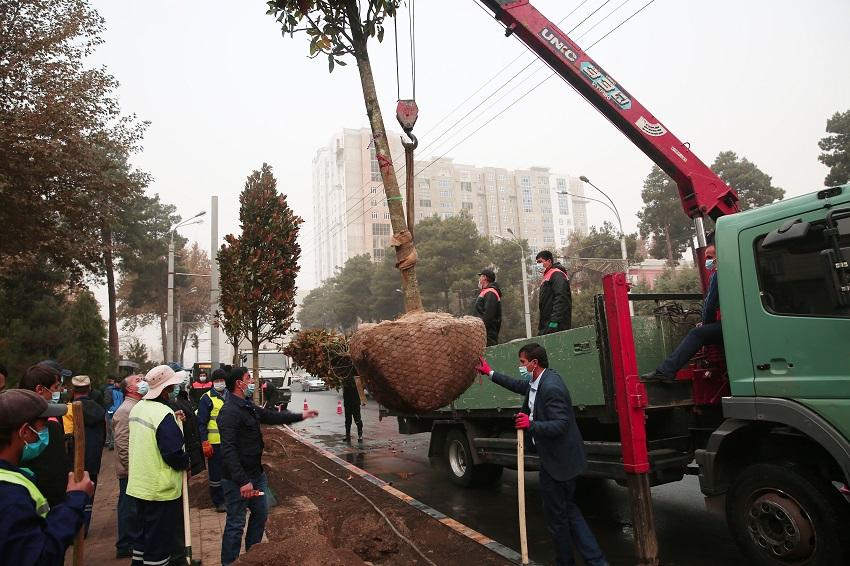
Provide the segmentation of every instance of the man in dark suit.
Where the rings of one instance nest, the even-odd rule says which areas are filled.
[[[524,429],[528,444],[538,452],[540,463],[540,491],[548,528],[556,547],[556,565],[561,566],[574,565],[573,546],[577,548],[587,566],[605,566],[607,562],[596,540],[574,500],[576,480],[586,467],[586,458],[581,435],[576,423],[570,395],[560,375],[549,368],[546,350],[535,342],[522,347],[519,352],[519,371],[523,379],[518,380],[493,371],[483,357],[476,368],[479,373],[489,375],[493,382],[524,397],[521,412],[515,416],[516,429]]]

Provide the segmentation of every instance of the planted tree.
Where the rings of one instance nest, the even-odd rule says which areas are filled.
[[[818,144],[822,152],[818,160],[831,169],[824,181],[825,185],[832,186],[850,182],[850,110],[841,113],[837,112],[827,120],[826,131],[828,135],[821,139]]]
[[[357,65],[367,114],[370,124],[394,233],[392,243],[396,252],[396,263],[401,272],[406,311],[422,310],[422,302],[415,270],[416,252],[406,221],[403,205],[376,90],[369,56],[368,43],[371,38],[384,39],[384,19],[394,17],[400,2],[395,0],[269,0],[267,14],[274,16],[281,26],[284,37],[303,32],[310,38],[309,49],[310,57],[325,56],[331,73],[337,65],[346,65],[346,58],[353,57]]]
[[[299,269],[298,262],[301,250],[297,240],[300,224],[304,221],[288,207],[285,195],[278,193],[276,180],[269,165],[264,163],[260,169],[249,176],[240,197],[240,236],[227,235],[218,257],[221,277],[221,320],[227,336],[244,336],[251,344],[253,352],[252,361],[253,375],[259,376],[259,348],[262,343],[283,337],[292,325],[295,305],[296,279]]]

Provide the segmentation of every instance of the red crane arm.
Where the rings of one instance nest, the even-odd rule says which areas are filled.
[[[514,33],[540,58],[571,85],[676,182],[684,212],[691,218],[708,216],[714,218],[739,211],[737,193],[728,186],[683,143],[584,52],[570,38],[526,0],[481,0],[507,28],[506,35]]]

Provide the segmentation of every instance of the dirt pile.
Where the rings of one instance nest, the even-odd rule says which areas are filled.
[[[474,366],[486,345],[486,332],[482,321],[475,317],[456,318],[446,313],[415,312],[404,315],[397,320],[364,326],[353,335],[350,341],[350,353],[359,375],[365,379],[368,388],[378,402],[391,409],[401,412],[424,413],[443,407],[455,399],[471,385],[475,377]]]
[[[190,507],[201,508],[212,508],[213,504],[210,495],[207,470],[191,477],[188,482]]]

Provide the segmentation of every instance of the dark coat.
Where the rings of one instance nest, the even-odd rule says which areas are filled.
[[[255,405],[250,401],[229,393],[217,418],[217,422],[221,438],[222,466],[222,477],[232,481],[241,487],[258,478],[263,471],[261,462],[264,445],[260,424],[284,424],[302,421],[304,416],[286,410],[278,412],[264,409]]]
[[[361,406],[361,401],[354,378],[350,378],[343,380],[342,387],[343,405],[347,408],[355,408]]]
[[[173,411],[182,410],[186,416],[183,426],[183,432],[185,444],[185,449],[190,458],[191,464],[191,475],[195,475],[205,470],[205,461],[202,450],[198,426],[198,420],[191,402],[185,392],[182,391],[175,400],[168,402]]]
[[[485,288],[481,289],[475,304],[475,315],[482,319],[485,325],[487,337],[487,346],[498,345],[498,337],[502,321],[501,290],[496,283],[491,283]]]
[[[553,370],[547,369],[539,376],[540,382],[535,399],[534,413],[530,433],[542,467],[551,477],[558,481],[567,481],[581,474],[588,467],[582,438],[576,422],[570,394],[560,375]],[[495,371],[491,379],[498,385],[524,396],[521,412],[529,414],[529,401],[530,381],[511,378]]]
[[[101,404],[88,397],[82,397],[75,399],[82,402],[85,436],[85,470],[95,477],[100,471],[102,455],[106,434],[105,410]],[[74,450],[72,437],[67,443],[69,464],[72,468]],[[74,423],[75,428],[80,424]]]
[[[35,475],[33,482],[52,507],[65,501],[69,469],[66,457],[66,450],[64,440],[64,430],[62,422],[54,418],[47,420],[47,427],[49,431],[49,444],[36,459],[27,462],[23,465],[31,470]]]
[[[538,335],[546,334],[563,330],[571,329],[571,319],[572,303],[570,283],[565,269],[561,264],[556,262],[544,276],[539,289],[539,311],[540,315],[538,329]],[[550,328],[550,323],[556,323],[558,328]]]
[[[702,320],[703,324],[709,324],[717,321],[719,317],[719,295],[717,279],[717,273],[716,271],[711,274],[707,293],[705,297],[703,308],[703,316]]]

